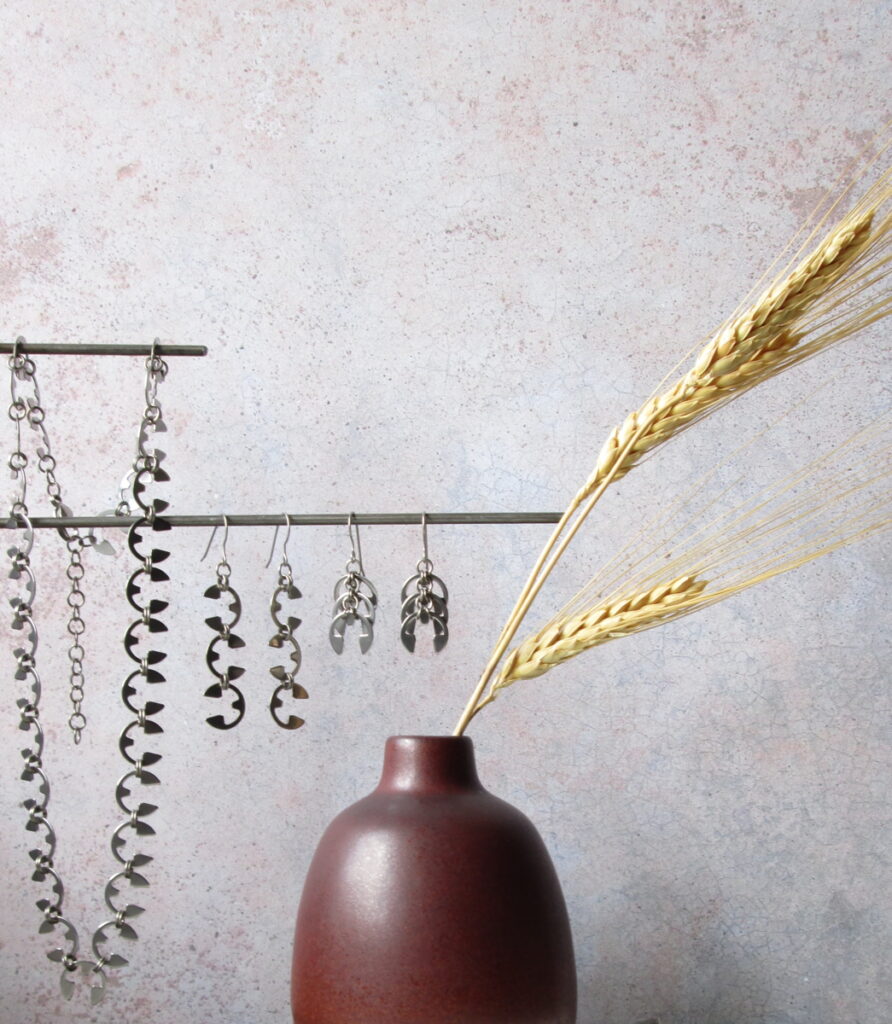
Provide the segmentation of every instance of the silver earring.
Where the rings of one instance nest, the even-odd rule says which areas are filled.
[[[329,635],[332,648],[339,654],[343,652],[345,629],[356,621],[360,623],[359,645],[361,653],[366,653],[372,645],[374,620],[378,600],[375,588],[364,574],[358,528],[354,513],[350,513],[347,523],[352,552],[345,568],[345,573],[337,582],[334,589],[334,605]]]
[[[401,593],[401,641],[409,652],[414,652],[416,644],[416,630],[418,623],[431,624],[434,630],[433,645],[435,653],[441,651],[448,641],[448,591],[442,579],[433,573],[433,564],[429,558],[426,513],[422,513],[423,556],[417,564],[416,573],[404,583]]]
[[[285,513],[286,534],[283,544],[281,561],[278,568],[277,584],[270,601],[270,616],[277,630],[267,643],[270,647],[280,649],[290,646],[289,660],[292,664],[290,671],[283,665],[276,665],[268,671],[279,682],[273,692],[269,705],[271,716],[278,726],[287,730],[295,730],[305,724],[305,720],[295,715],[289,715],[283,719],[278,715],[284,704],[282,694],[289,693],[293,699],[308,699],[308,694],[304,687],[296,682],[295,678],[301,666],[301,649],[293,633],[301,623],[300,618],[289,615],[283,622],[279,615],[282,610],[281,599],[296,600],[302,596],[293,579],[293,571],[288,559],[287,546],[291,530],[290,517]],[[278,530],[277,524],[267,565],[272,561]]]
[[[244,674],[245,668],[229,664],[220,671],[216,665],[221,656],[218,647],[224,644],[230,651],[245,647],[245,641],[231,630],[240,620],[242,609],[240,597],[230,583],[231,567],[227,558],[226,544],[228,537],[228,518],[223,515],[224,531],[221,558],[216,567],[216,583],[207,588],[203,596],[213,600],[224,598],[229,602],[226,607],[232,617],[226,624],[220,615],[208,617],[204,621],[216,634],[209,644],[206,655],[206,664],[216,681],[206,689],[204,696],[218,699],[228,695],[233,697],[231,708],[237,715],[232,721],[227,721],[223,714],[212,715],[206,719],[207,723],[216,729],[227,730],[238,725],[245,713],[245,700],[241,690],[232,682]],[[215,526],[202,559],[207,558],[217,527]]]

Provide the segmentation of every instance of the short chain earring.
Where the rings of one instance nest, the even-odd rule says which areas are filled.
[[[422,513],[423,556],[416,565],[416,573],[404,583],[401,593],[401,641],[408,651],[414,652],[416,644],[415,632],[418,624],[432,624],[434,630],[433,645],[435,653],[441,651],[448,641],[448,591],[442,579],[433,573],[433,564],[429,558],[426,513]]]
[[[339,654],[343,652],[345,629],[358,620],[360,624],[359,644],[361,653],[366,653],[371,646],[374,638],[373,628],[378,598],[374,587],[364,573],[358,527],[355,523],[355,513],[350,513],[347,524],[351,543],[352,552],[345,568],[345,573],[336,583],[333,594],[335,601],[329,635],[332,648]]]
[[[277,583],[270,600],[270,616],[277,630],[268,642],[269,646],[278,649],[290,647],[289,659],[292,664],[290,671],[283,665],[276,665],[270,669],[270,673],[278,682],[270,700],[269,709],[274,722],[283,729],[294,730],[305,724],[305,720],[295,715],[289,715],[283,719],[278,715],[283,706],[283,694],[288,693],[295,699],[308,699],[308,694],[304,687],[296,682],[295,678],[301,666],[301,649],[293,633],[302,622],[298,617],[289,615],[283,622],[279,615],[282,610],[281,599],[296,600],[302,596],[293,579],[293,571],[288,559],[287,548],[291,530],[290,517],[285,513],[286,533],[283,545],[282,557],[278,570]],[[272,561],[278,530],[277,525],[267,565]]]
[[[226,624],[220,615],[208,617],[204,621],[216,634],[209,644],[206,655],[206,665],[217,681],[207,688],[204,695],[211,698],[222,698],[227,693],[234,698],[231,706],[237,717],[228,722],[222,713],[206,718],[207,723],[217,729],[228,730],[239,724],[245,714],[245,701],[242,692],[233,682],[244,674],[245,668],[233,665],[226,666],[220,671],[216,665],[221,656],[218,647],[222,644],[232,651],[246,646],[244,640],[231,631],[240,619],[242,610],[240,597],[230,583],[231,569],[227,556],[226,544],[228,537],[228,518],[223,515],[224,533],[222,547],[222,556],[216,567],[216,583],[207,588],[203,595],[211,600],[228,599],[227,609],[232,617]],[[207,558],[217,527],[215,526],[202,559]]]

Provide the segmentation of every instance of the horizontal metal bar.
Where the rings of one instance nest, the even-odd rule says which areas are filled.
[[[56,343],[31,343],[22,340],[17,347],[24,354],[101,355],[130,356],[149,356],[152,351],[152,344]],[[202,345],[159,344],[155,346],[155,354],[162,357],[187,356],[198,356],[202,357],[207,355],[207,347]],[[0,354],[11,354],[14,350],[14,343],[0,342]]]
[[[542,524],[559,522],[562,514],[547,512],[524,513],[425,513],[428,525]],[[61,526],[80,529],[127,528],[138,520],[131,516],[72,516],[68,517],[34,517],[29,520],[35,529],[57,529]],[[393,513],[373,514],[355,513],[352,520],[358,525],[421,525],[422,513]],[[287,514],[292,526],[347,526],[347,514]],[[228,526],[285,526],[285,513],[269,514],[225,515]],[[224,525],[224,515],[172,515],[163,517],[173,527],[211,527]],[[10,518],[0,523],[3,529],[16,529],[18,524]]]

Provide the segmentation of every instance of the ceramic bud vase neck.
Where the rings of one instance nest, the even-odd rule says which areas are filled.
[[[576,1017],[576,977],[571,936],[565,904],[548,852],[531,822],[519,811],[486,791],[477,777],[472,740],[466,737],[402,737],[387,739],[382,777],[376,790],[337,816],[324,834],[311,864],[298,911],[292,973],[292,1010],[295,1024],[574,1024]]]

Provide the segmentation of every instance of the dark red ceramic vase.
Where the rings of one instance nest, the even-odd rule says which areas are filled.
[[[340,814],[326,830],[310,866],[298,912],[292,970],[292,1010],[295,1024],[573,1024],[576,1019],[576,977],[571,935],[565,904],[552,862],[536,829],[520,811],[486,791],[477,778],[472,741],[466,737],[402,737],[387,739],[382,778],[376,790]]]

